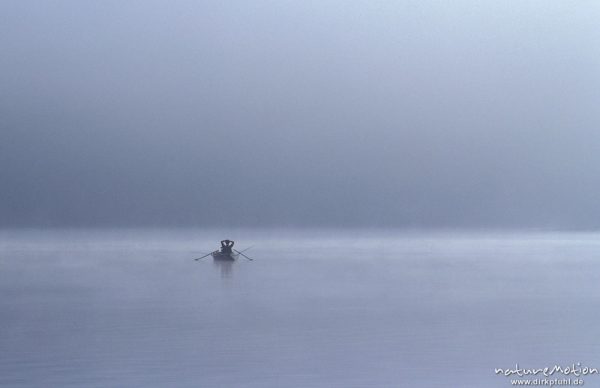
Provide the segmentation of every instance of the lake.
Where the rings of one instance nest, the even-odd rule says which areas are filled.
[[[600,234],[545,232],[425,232],[394,230],[269,229],[232,231],[189,229],[147,230],[125,229],[60,230],[0,230],[0,387],[264,387],[509,387],[511,378],[495,374],[494,368],[538,368],[577,364],[600,368]],[[233,263],[217,263],[209,257],[196,262],[192,259],[216,249],[223,238],[235,239],[237,250],[253,246],[247,253],[254,261],[241,258]],[[600,386],[600,375],[584,376],[586,386]]]

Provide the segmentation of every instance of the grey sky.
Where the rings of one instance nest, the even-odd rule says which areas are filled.
[[[1,1],[0,9],[0,224],[5,226],[134,225],[271,225],[458,226],[592,228],[600,227],[600,3],[593,1],[377,1],[349,2],[338,1]]]

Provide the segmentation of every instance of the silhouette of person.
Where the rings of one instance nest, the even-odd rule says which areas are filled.
[[[234,241],[226,239],[221,241],[221,252],[225,254],[231,254],[233,249],[232,248],[234,245]]]

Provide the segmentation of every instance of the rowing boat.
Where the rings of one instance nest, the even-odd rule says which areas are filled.
[[[225,253],[218,251],[216,251],[211,253],[211,257],[212,256],[214,260],[227,261],[232,261],[236,260],[239,256],[239,254],[237,253]]]
[[[235,261],[240,255],[249,260],[254,260],[243,253],[252,247],[249,247],[241,251],[232,248],[234,243],[233,241],[229,240],[222,240],[221,243],[221,249],[206,254],[193,260],[198,261],[208,256],[212,256],[215,261]]]

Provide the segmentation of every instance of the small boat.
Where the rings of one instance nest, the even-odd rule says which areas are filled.
[[[240,255],[249,260],[254,260],[249,257],[242,252],[246,251],[252,247],[250,247],[240,251],[233,249],[234,242],[230,240],[222,240],[221,243],[221,249],[208,253],[201,257],[193,259],[197,261],[209,256],[212,256],[215,261],[235,261]]]
[[[232,261],[236,260],[239,256],[239,254],[237,253],[224,253],[219,251],[215,251],[211,253],[211,255],[214,260],[225,261]]]

